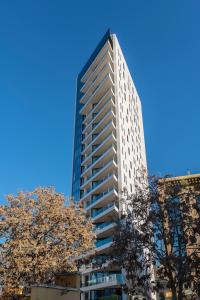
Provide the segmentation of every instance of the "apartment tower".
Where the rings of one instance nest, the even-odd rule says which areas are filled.
[[[135,185],[140,170],[146,167],[146,158],[142,116],[141,103],[136,89],[116,36],[108,30],[79,74],[77,81],[76,113],[75,120],[74,152],[73,165],[72,192],[75,201],[82,201],[88,217],[92,219],[97,237],[96,246],[96,259],[106,263],[106,258],[111,248],[113,233],[123,208],[120,202],[121,192],[125,187],[129,193],[134,193]],[[124,279],[120,269],[112,270],[95,270],[90,263],[81,267],[82,279],[82,300],[113,299],[126,299],[126,295],[122,292],[121,285]]]

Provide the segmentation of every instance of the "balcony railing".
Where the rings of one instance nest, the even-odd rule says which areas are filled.
[[[96,242],[96,247],[98,248],[106,244],[113,242],[113,237],[111,236],[104,239],[98,240]]]
[[[86,282],[85,284],[82,284],[82,288],[83,287],[94,285],[106,283],[117,282],[118,284],[122,284],[124,282],[124,278],[122,274],[112,274],[105,276],[97,278],[99,277],[97,277],[95,278]]]
[[[81,79],[82,82],[86,82],[89,78],[96,70],[98,67],[100,63],[101,65],[102,60],[107,53],[110,52],[112,53],[112,49],[109,43],[107,45],[107,42],[103,48],[102,48],[101,52],[97,55],[95,59],[89,67],[84,74]]]
[[[92,124],[94,121],[95,123],[95,120],[99,118],[100,114],[102,114],[105,110],[106,112],[106,108],[109,107],[110,104],[114,104],[113,99],[111,96],[100,109],[100,110],[95,113],[93,113],[93,115],[90,121],[87,125],[84,125],[84,128],[83,133],[85,133]],[[103,118],[105,115],[104,113],[104,115]],[[108,112],[108,109],[107,110]]]
[[[99,168],[95,171],[93,171],[93,173],[86,177],[85,180],[82,181],[82,186],[83,186],[90,180],[94,177],[98,175],[102,170],[112,162],[116,164],[116,162],[113,158],[111,159],[106,163],[104,164]]]
[[[107,180],[108,179],[112,177],[114,174],[117,178],[117,174],[114,172],[110,172],[112,173],[108,173],[105,177],[100,180],[96,181],[98,182],[93,182],[92,187],[91,187],[88,189],[83,193],[82,192],[81,198],[83,198],[84,197],[97,187]]]
[[[98,101],[99,102],[94,103],[91,109],[88,111],[87,115],[83,121],[84,124],[86,124],[90,118],[91,118],[93,113],[98,109],[100,109],[104,106],[104,102],[106,99],[107,98],[114,97],[114,92],[112,88],[113,87],[109,87],[104,94]],[[80,112],[81,115],[84,109],[84,107],[83,107]],[[107,102],[106,100],[105,104]]]
[[[110,222],[105,222],[98,224],[95,225],[93,231],[96,232],[97,232],[111,225],[113,225],[113,227],[117,225],[117,224],[112,221],[108,221]]]
[[[99,148],[108,141],[109,141],[111,137],[114,137],[116,140],[116,137],[114,133],[115,132],[112,132],[106,136],[102,142],[97,145],[94,145],[97,147],[93,147],[92,151],[87,155],[85,156],[82,162],[82,164],[84,164],[86,160],[90,157],[92,157],[92,154],[93,156],[95,151],[96,153],[97,149],[101,149]]]
[[[104,78],[97,86],[93,92],[85,102],[81,110],[80,111],[81,114],[85,114],[93,105],[94,104],[96,105],[105,95],[114,85],[114,83],[111,76],[110,77],[110,73],[108,73]],[[80,101],[80,103],[83,103],[83,97]]]
[[[106,133],[106,131],[108,131],[110,126],[112,125],[113,128],[116,129],[115,125],[112,119],[111,121],[109,121],[106,125],[103,130],[96,134],[93,134],[93,136],[92,140],[85,148],[82,152],[81,154],[84,155],[85,151],[86,153],[88,149],[90,149],[93,144],[96,143],[99,137]],[[108,136],[113,135],[109,133],[105,138],[104,136],[104,140],[101,143],[94,145],[92,152],[89,153],[86,157],[90,155],[93,151],[103,143]]]
[[[97,129],[98,125],[103,124],[108,116],[112,113],[114,117],[116,117],[113,109],[110,109],[103,117],[101,120],[95,123],[93,123],[92,128],[92,129],[89,134],[85,136],[85,137],[82,141],[83,144],[86,143],[87,139],[92,136],[92,135],[95,131]],[[99,136],[98,135],[97,133],[95,137]],[[102,131],[99,132],[99,133],[100,134]]]
[[[104,197],[108,194],[112,192],[117,191],[113,188],[111,187],[101,193],[97,195],[93,195],[92,199],[90,203],[85,204],[85,207],[86,209],[90,206],[98,201]]]
[[[117,208],[116,204],[113,202],[108,203],[106,206],[105,206],[101,208],[97,209],[94,209],[92,212],[92,218],[93,218],[104,212],[110,208],[112,207],[116,207]]]
[[[113,70],[109,62],[107,63],[106,63],[96,76],[95,76],[88,86],[87,90],[86,90],[84,95],[81,99],[81,102],[84,97],[86,97],[86,99],[89,95],[93,94],[93,93],[92,89],[96,86],[95,85],[98,81],[105,73],[105,72],[108,73],[110,72],[113,73]],[[83,88],[80,90],[83,91]],[[100,81],[101,83],[101,80]]]
[[[97,157],[95,157],[91,163],[90,163],[83,169],[82,174],[83,176],[85,172],[93,165],[94,165],[98,160],[99,162],[102,157],[107,155],[110,150],[115,146],[113,145],[111,146],[110,146],[106,149],[104,153],[103,153]],[[116,149],[115,150],[116,152]]]
[[[96,93],[98,89],[100,89],[103,85],[105,81],[106,83],[107,78],[111,75],[109,73],[105,75],[101,81],[92,92],[87,99],[86,96],[88,94],[84,94],[80,99],[80,103],[83,103],[85,105],[91,101],[91,98],[93,98],[95,93]],[[86,97],[86,101],[85,99]]]

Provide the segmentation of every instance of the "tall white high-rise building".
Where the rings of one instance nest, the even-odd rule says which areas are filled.
[[[96,246],[96,255],[98,260],[105,261],[112,245],[112,239],[116,224],[119,219],[122,208],[120,201],[122,189],[126,188],[129,193],[134,193],[136,180],[141,169],[146,168],[146,157],[142,117],[141,102],[116,36],[108,30],[77,77],[77,91],[75,125],[74,150],[72,192],[75,201],[82,201],[89,217],[93,220],[97,237]],[[116,299],[127,299],[122,291],[121,286],[123,279],[120,269],[111,270],[107,269],[101,270],[92,268],[92,264],[82,266],[82,300],[89,300],[107,299],[112,295],[116,295]]]

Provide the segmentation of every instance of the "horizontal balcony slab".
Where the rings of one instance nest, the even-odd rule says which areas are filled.
[[[114,74],[113,69],[110,63],[108,61],[108,63],[104,65],[104,66],[99,73],[98,72],[94,79],[85,91],[84,94],[80,100],[81,103],[85,103],[94,92],[94,91],[97,87],[103,80],[108,73],[111,75],[113,82],[114,80]]]
[[[93,118],[93,114],[95,114],[97,113],[106,106],[106,104],[110,102],[110,100],[111,98],[114,103],[114,93],[112,88],[111,88],[106,91],[102,98],[98,100],[98,101],[91,109],[86,116],[83,121],[83,124],[86,125],[90,123]],[[81,115],[81,110],[80,113]]]
[[[106,164],[112,157],[112,159],[116,159],[116,153],[117,153],[115,148],[114,145],[112,145],[107,148],[106,149],[103,153],[103,154],[99,156],[96,160],[92,162],[92,157],[89,161],[88,159],[88,164],[86,165],[84,170],[83,171],[81,175],[82,177],[84,176],[88,176],[89,173],[91,173],[92,168],[98,168]]]
[[[93,122],[93,129],[87,134],[82,142],[82,144],[88,145],[92,142],[93,136],[95,134],[100,134],[105,127],[105,124],[107,124],[112,121],[115,123],[116,116],[113,110],[109,110],[105,115],[102,120],[100,120],[97,124],[96,122],[95,128]]]
[[[112,159],[104,165],[101,166],[96,173],[92,175],[92,174],[86,178],[84,182],[81,186],[81,189],[86,189],[91,185],[92,181],[95,181],[103,179],[108,173],[112,173],[117,171],[117,166],[116,162]]]
[[[110,121],[105,125],[104,129],[100,132],[99,133],[99,134],[95,136],[97,137],[93,137],[93,140],[82,150],[81,155],[83,155],[87,154],[89,150],[91,150],[92,145],[97,145],[99,144],[99,140],[101,137],[105,138],[105,136],[108,136],[110,132],[111,129],[115,129],[116,128],[114,122],[112,120]]]
[[[105,226],[101,228],[98,228],[94,231],[98,239],[99,238],[103,238],[112,234],[113,234],[114,231],[117,225],[118,224],[113,222],[109,224],[108,224]]]
[[[91,189],[90,191],[86,192],[86,194],[81,197],[80,201],[87,201],[92,197],[90,196],[94,193],[97,193],[101,191],[101,190],[105,190],[109,187],[113,185],[117,185],[117,178],[115,174],[110,174],[112,175],[108,175],[108,177],[96,186]]]
[[[111,53],[108,49],[105,54],[103,56],[99,63],[95,69],[90,75],[87,80],[83,85],[80,91],[83,93],[85,93],[89,87],[95,79],[97,75],[98,74],[99,74],[107,63],[110,63],[113,69],[114,66],[112,65],[114,64]]]
[[[99,83],[89,95],[87,94],[83,95],[81,99],[80,97],[80,103],[85,105],[86,106],[87,104],[91,104],[95,97],[97,98],[97,99],[102,97],[104,93],[105,89],[104,91],[102,91],[102,87],[108,82],[106,81],[110,81],[111,84],[114,85],[113,78],[111,71],[106,73]]]
[[[105,243],[105,244],[99,247],[97,247],[95,248],[95,252],[99,255],[105,253],[107,253],[111,251],[111,248],[113,244],[113,240],[112,242]]]
[[[110,74],[108,74],[102,81],[101,83],[94,92],[89,98],[80,111],[80,115],[81,114],[87,115],[89,111],[93,108],[93,105],[100,101],[109,90],[114,87],[114,83]]]
[[[115,275],[115,277],[113,273],[113,275],[103,277],[102,279],[100,278],[99,277],[96,281],[94,280],[90,282],[89,281],[89,285],[84,287],[81,287],[81,290],[84,292],[94,290],[103,289],[111,287],[115,287],[120,286],[124,283],[124,279],[122,275],[122,274]]]
[[[115,149],[113,150],[116,154],[116,139],[114,134],[112,133],[107,137],[106,137],[104,141],[89,155],[85,158],[81,165],[83,165],[81,166],[87,165],[93,162],[96,162],[96,158],[94,161],[94,157],[99,157],[103,156],[103,155],[109,148],[113,147]]]
[[[82,82],[86,82],[91,74],[92,73],[94,72],[98,65],[101,61],[106,52],[110,51],[111,54],[113,51],[109,41],[107,41],[104,46],[103,46],[101,50],[90,65],[84,74],[81,79]]]
[[[113,217],[111,218],[118,217],[119,215],[119,210],[117,206],[115,205],[111,205],[113,206],[109,207],[100,213],[95,216],[91,217],[92,222],[94,223],[98,222],[102,222],[109,221],[111,216]]]
[[[99,123],[105,116],[108,112],[112,110],[115,111],[115,105],[114,101],[112,97],[110,97],[102,108],[98,111],[97,112],[94,117],[91,118],[90,123],[88,123],[85,127],[83,131],[83,134],[89,134],[92,130],[93,124],[95,123]]]
[[[111,190],[106,193],[103,194],[102,197],[101,197],[95,201],[94,201],[89,205],[85,207],[85,210],[88,211],[93,208],[99,208],[103,206],[105,206],[112,201],[112,202],[117,199],[118,195],[117,191],[115,190],[117,189],[112,188]]]

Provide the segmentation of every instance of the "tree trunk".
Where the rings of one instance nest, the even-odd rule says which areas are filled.
[[[172,289],[171,287],[172,296],[172,300],[180,300],[178,299],[177,298],[177,294],[176,289],[174,286]],[[183,300],[182,298],[181,300]]]
[[[183,285],[179,286],[178,296],[178,300],[183,300],[183,286],[181,286]]]

